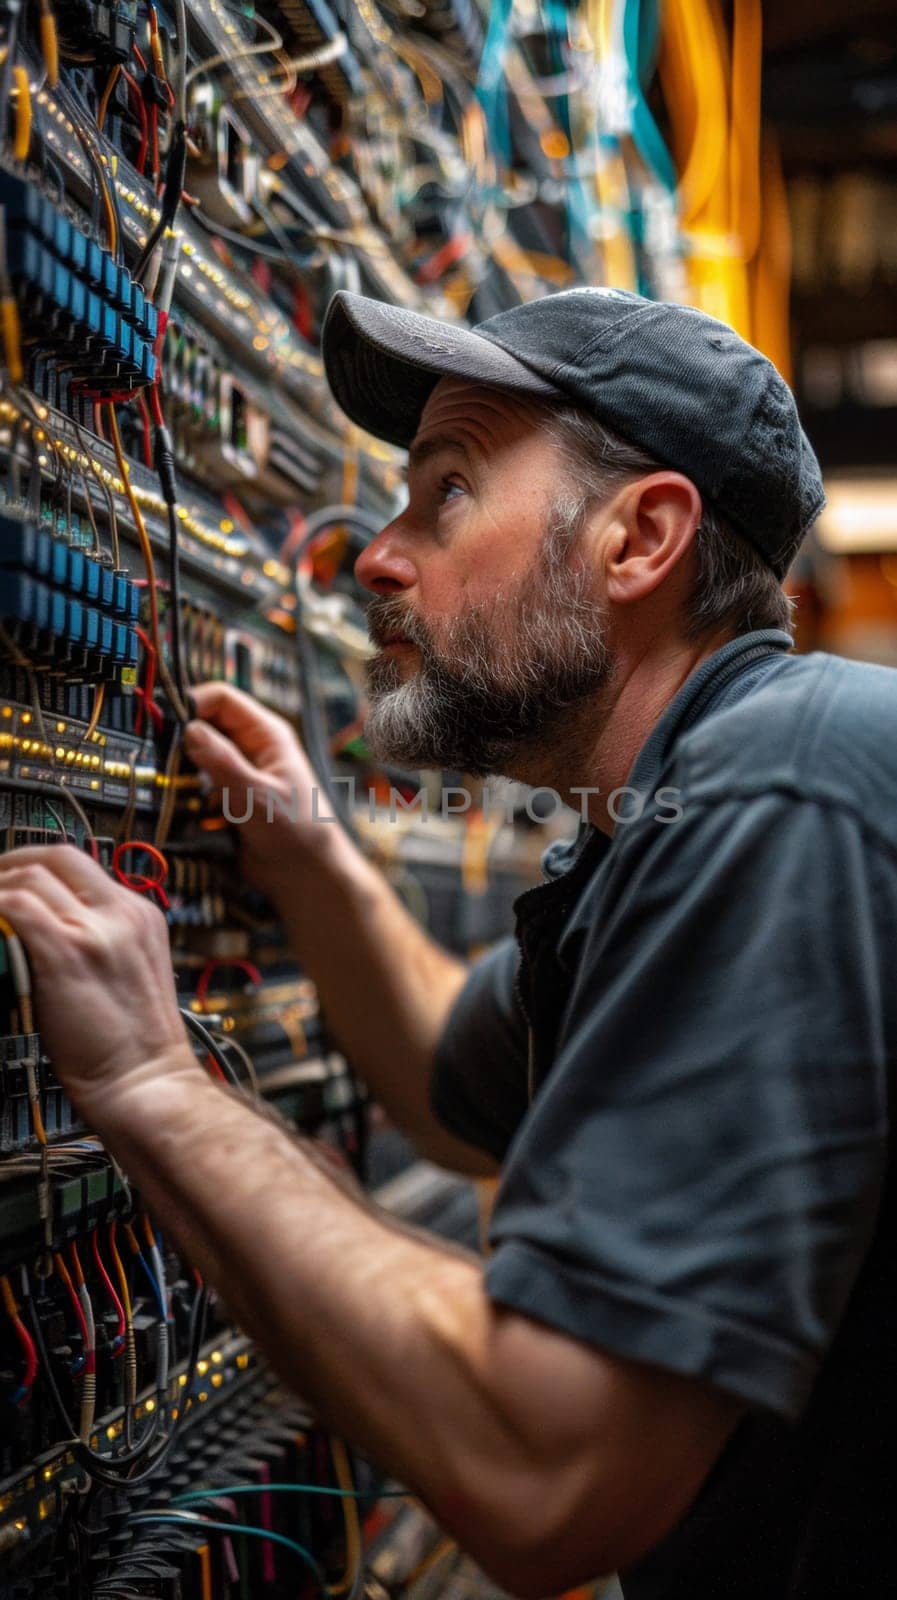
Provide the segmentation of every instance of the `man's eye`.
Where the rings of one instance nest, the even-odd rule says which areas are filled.
[[[460,495],[464,493],[463,486],[451,479],[445,478],[439,482],[439,495],[440,501],[444,503],[453,499],[456,494]]]

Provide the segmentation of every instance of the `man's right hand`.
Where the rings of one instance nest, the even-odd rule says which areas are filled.
[[[219,790],[225,791],[225,814],[235,819],[241,846],[241,866],[248,879],[276,905],[295,885],[295,877],[315,861],[320,862],[335,847],[346,841],[322,786],[289,723],[238,689],[220,682],[209,682],[192,688],[199,717],[188,725],[185,735],[185,753]]]

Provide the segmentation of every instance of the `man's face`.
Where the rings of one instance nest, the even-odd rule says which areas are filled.
[[[478,774],[521,773],[571,710],[609,682],[614,664],[606,643],[606,615],[579,537],[583,512],[568,482],[569,468],[543,427],[543,412],[533,403],[484,387],[446,378],[438,384],[425,409],[409,458],[409,506],[367,548],[356,564],[357,577],[376,595],[367,608],[371,638],[381,648],[367,669],[370,704],[366,735],[377,756],[406,765],[453,768]]]

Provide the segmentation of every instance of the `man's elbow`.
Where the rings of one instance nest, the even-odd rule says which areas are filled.
[[[595,1581],[640,1558],[664,1535],[674,1518],[664,1523],[632,1506],[620,1511],[614,1493],[598,1494],[587,1504],[570,1504],[555,1479],[538,1473],[528,1485],[506,1481],[496,1496],[476,1495],[461,1519],[443,1517],[462,1546],[492,1580],[506,1592],[523,1600],[540,1600]]]

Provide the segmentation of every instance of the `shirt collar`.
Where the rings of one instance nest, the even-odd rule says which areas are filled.
[[[620,797],[619,814],[625,816],[627,801],[641,809],[644,796],[652,794],[677,740],[685,731],[727,700],[739,698],[751,667],[758,662],[792,649],[792,637],[782,629],[754,630],[728,642],[701,663],[688,678],[668,705],[641,748],[632,767],[625,787],[634,793]],[[597,863],[611,844],[613,838],[583,822],[573,839],[554,841],[542,858],[542,871],[550,882],[565,876],[586,853]]]

